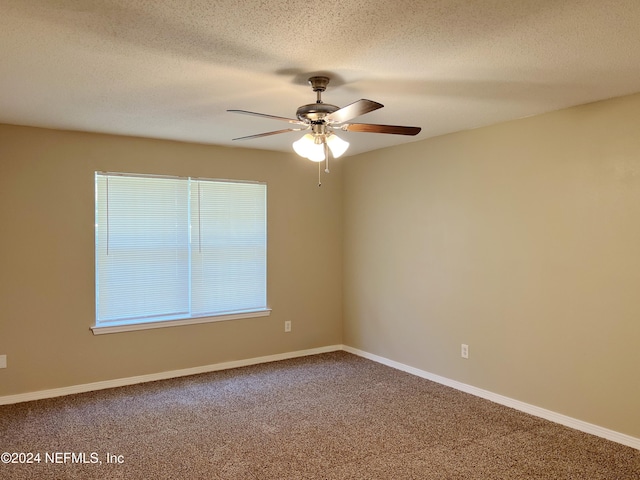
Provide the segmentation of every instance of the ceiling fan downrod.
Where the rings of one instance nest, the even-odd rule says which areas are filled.
[[[317,93],[317,98],[316,103],[323,103],[321,97],[322,92],[324,92],[330,80],[327,76],[313,76],[308,79],[308,83],[312,86],[313,91]]]

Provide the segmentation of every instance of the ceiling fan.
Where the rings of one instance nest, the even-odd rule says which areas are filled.
[[[315,103],[300,106],[296,112],[296,119],[277,116],[241,110],[226,110],[230,112],[255,116],[287,122],[293,126],[289,128],[236,138],[232,140],[247,140],[284,133],[296,131],[309,131],[302,138],[293,143],[293,147],[297,154],[316,162],[328,161],[329,149],[335,159],[340,156],[347,150],[349,144],[335,135],[334,131],[339,130],[354,132],[378,133],[415,136],[421,131],[420,127],[355,123],[347,123],[352,119],[384,107],[380,103],[362,98],[342,108],[322,101],[321,94],[325,91],[330,79],[325,76],[313,76],[307,79],[313,90],[318,95]]]

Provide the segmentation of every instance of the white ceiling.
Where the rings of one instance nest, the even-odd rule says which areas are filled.
[[[231,138],[287,128],[284,122],[228,113],[225,109],[241,109],[293,118],[299,105],[315,102],[315,95],[305,81],[312,73],[327,72],[333,79],[322,99],[341,107],[363,97],[385,104],[384,108],[357,119],[361,122],[419,126],[423,129],[417,137],[347,132],[339,134],[352,144],[348,155],[640,91],[640,0],[325,0],[318,2],[303,0],[0,0],[0,123],[118,134],[287,151],[300,134],[290,133],[232,143]]]

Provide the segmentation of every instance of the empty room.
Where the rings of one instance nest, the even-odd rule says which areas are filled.
[[[0,0],[0,478],[406,479],[640,479],[640,3],[636,0],[460,0],[325,2],[286,1]]]

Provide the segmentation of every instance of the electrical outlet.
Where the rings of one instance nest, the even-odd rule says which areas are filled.
[[[284,331],[287,332],[291,332],[291,321],[285,321]]]
[[[467,359],[469,358],[469,346],[466,344],[461,344],[461,357]]]
[[[7,356],[5,355],[0,355],[0,368],[7,368]]]

